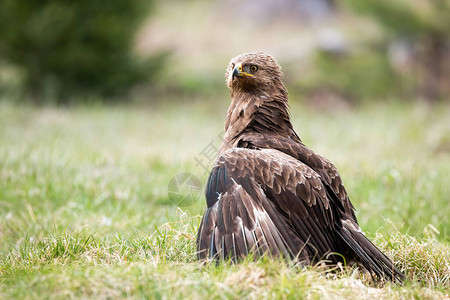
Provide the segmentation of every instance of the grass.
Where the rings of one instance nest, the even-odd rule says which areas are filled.
[[[182,101],[167,104],[135,106],[79,106],[67,108],[38,108],[0,103],[0,299],[140,298],[228,298],[353,299],[370,298],[393,299],[432,299],[448,297],[450,284],[449,208],[450,182],[450,108],[444,104],[433,107],[400,103],[370,104],[349,110],[337,111],[321,111],[295,103],[291,104],[295,128],[306,144],[335,163],[340,171],[357,212],[361,226],[377,245],[387,253],[411,280],[403,286],[375,282],[356,269],[341,266],[332,272],[317,266],[303,269],[275,260],[246,261],[238,265],[203,265],[195,261],[195,235],[205,203],[203,197],[188,207],[179,208],[168,194],[168,183],[177,173],[190,172],[204,184],[207,174],[195,161],[210,143],[219,146],[227,101],[197,100],[189,103]]]

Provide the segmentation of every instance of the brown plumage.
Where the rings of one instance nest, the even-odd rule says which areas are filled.
[[[233,58],[227,69],[226,80],[231,92],[231,104],[228,110],[225,125],[226,132],[215,164],[208,179],[206,190],[207,209],[200,224],[197,239],[198,259],[228,259],[237,260],[251,254],[257,257],[264,255],[282,256],[308,264],[324,259],[331,263],[342,261],[342,257],[362,263],[371,273],[397,281],[404,279],[404,275],[394,266],[390,259],[372,244],[364,235],[358,225],[354,211],[336,167],[327,159],[316,154],[305,146],[293,129],[289,116],[287,92],[281,80],[283,75],[280,67],[272,56],[262,53],[246,53]]]

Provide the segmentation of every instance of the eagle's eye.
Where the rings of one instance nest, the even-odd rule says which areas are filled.
[[[250,65],[250,70],[252,73],[256,73],[254,72],[258,71],[258,67],[256,65],[252,65],[251,67]]]

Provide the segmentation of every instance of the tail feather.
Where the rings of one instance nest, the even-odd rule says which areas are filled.
[[[365,236],[361,231],[356,231],[352,228],[348,228],[344,225],[341,231],[337,232],[342,239],[356,254],[363,265],[371,272],[376,274],[380,278],[387,278],[393,281],[400,283],[407,278],[399,269],[395,267],[391,260],[382,252],[368,239]]]

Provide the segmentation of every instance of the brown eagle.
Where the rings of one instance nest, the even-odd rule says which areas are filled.
[[[206,188],[207,209],[202,219],[197,236],[197,251],[199,259],[230,259],[236,261],[251,253],[256,257],[265,255],[280,256],[308,264],[326,260],[330,263],[337,263],[342,260],[359,262],[373,274],[399,282],[406,277],[393,264],[390,259],[367,239],[358,225],[355,213],[337,169],[330,161],[307,148],[293,129],[288,108],[288,93],[282,81],[283,74],[281,68],[273,57],[264,53],[244,53],[232,59],[227,69],[226,81],[231,93],[231,104],[227,113],[224,139],[219,151],[217,160],[210,173]]]

